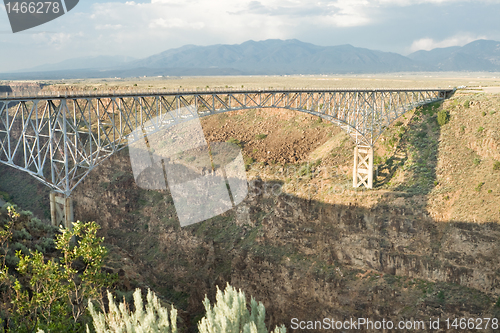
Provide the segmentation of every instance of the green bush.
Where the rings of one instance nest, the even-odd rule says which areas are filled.
[[[9,244],[12,238],[14,226],[26,222],[24,216],[16,212],[14,206],[7,207],[8,217],[7,224],[0,225],[0,244],[4,249],[9,247],[17,252],[13,256],[9,253],[1,253],[4,257],[6,263],[0,271],[0,282],[3,286],[3,298],[9,300],[3,314],[7,318],[5,332],[14,332],[19,333],[34,332],[36,328],[46,330],[50,332],[80,332],[82,327],[81,323],[87,307],[87,299],[101,299],[101,288],[111,286],[115,277],[102,272],[103,261],[107,251],[102,245],[103,239],[96,236],[99,226],[94,222],[83,223],[79,222],[73,224],[73,230],[63,229],[54,242],[44,239],[33,247],[38,250],[34,251],[19,243]],[[53,245],[61,255],[57,258],[48,258],[44,256],[43,250],[52,249]],[[84,268],[79,270],[75,269],[76,262],[83,263]],[[11,273],[14,266],[17,271],[15,275]]]
[[[243,143],[239,140],[231,137],[232,138],[230,138],[225,142],[230,143],[231,143],[236,145],[240,147],[241,148],[243,147]]]
[[[265,134],[257,134],[256,136],[255,134],[255,139],[260,140],[262,140],[266,138],[268,136]]]
[[[495,161],[493,165],[493,170],[495,171],[500,170],[500,161]]]
[[[443,126],[449,122],[449,115],[448,111],[444,110],[442,110],[437,113],[437,121],[440,126]]]
[[[32,239],[32,237],[30,233],[24,228],[20,229],[22,230],[15,230],[13,233],[13,239],[16,240],[28,240]]]
[[[223,294],[217,286],[216,304],[212,307],[206,296],[203,303],[206,310],[206,314],[198,324],[198,329],[200,333],[229,333],[233,332],[250,333],[266,333],[268,332],[264,322],[265,318],[265,307],[260,301],[258,304],[252,296],[250,304],[251,311],[249,312],[247,308],[245,295],[241,290],[237,292],[234,288],[228,284]],[[273,333],[285,333],[287,329],[283,326],[276,327]]]
[[[482,133],[484,131],[484,127],[480,126],[477,131],[478,133]]]
[[[0,199],[2,199],[7,202],[9,202],[11,199],[10,195],[6,192],[0,191]]]
[[[466,100],[463,105],[464,105],[465,108],[469,108],[470,106],[470,101],[468,100]]]
[[[439,302],[444,303],[445,299],[445,295],[443,291],[439,291],[438,295],[437,293],[437,297],[439,301]]]
[[[247,157],[244,157],[245,170],[248,171],[253,163],[255,163],[255,160],[251,157],[245,156]]]
[[[474,157],[473,163],[476,167],[477,166],[481,163],[481,160],[480,159],[476,157],[475,159]]]

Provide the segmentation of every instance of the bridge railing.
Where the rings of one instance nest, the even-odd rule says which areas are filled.
[[[257,93],[298,92],[387,92],[391,91],[410,92],[437,91],[435,90],[450,91],[454,89],[450,88],[436,88],[432,89],[418,88],[401,88],[397,89],[391,88],[378,88],[374,89],[364,88],[319,88],[315,87],[301,88],[259,88],[247,89],[235,87],[216,87],[214,88],[195,88],[189,89],[185,88],[171,89],[126,89],[109,91],[95,90],[85,90],[65,92],[58,92],[43,90],[36,92],[4,92],[0,93],[0,100],[42,99],[51,98],[67,98],[90,97],[113,97],[132,96],[155,95],[172,95],[185,94],[183,95],[198,94],[231,93]]]

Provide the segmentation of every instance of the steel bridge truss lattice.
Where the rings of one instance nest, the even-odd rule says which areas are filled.
[[[357,146],[372,147],[385,128],[404,113],[418,106],[445,99],[453,91],[436,89],[386,90],[315,90],[297,89],[293,90],[257,90],[253,91],[237,90],[157,92],[74,93],[64,96],[58,94],[52,95],[12,96],[0,97],[0,162],[27,172],[57,192],[69,197],[72,191],[92,169],[105,159],[131,142],[128,135],[138,128],[142,128],[145,136],[163,128],[197,116],[201,117],[230,111],[263,108],[281,108],[309,113],[337,124],[351,136]],[[366,181],[355,181],[354,185],[372,187]]]

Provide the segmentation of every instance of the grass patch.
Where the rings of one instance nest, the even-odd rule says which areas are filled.
[[[267,136],[266,134],[257,134],[256,136],[255,134],[255,139],[258,140],[262,140],[268,137]]]
[[[243,148],[243,143],[239,140],[235,138],[231,137],[225,142],[234,144],[240,147],[241,148]]]
[[[247,156],[244,157],[245,170],[248,171],[253,163],[255,163],[255,159],[251,157]]]

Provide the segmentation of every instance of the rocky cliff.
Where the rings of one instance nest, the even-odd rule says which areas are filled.
[[[98,220],[103,225],[106,241],[130,255],[130,276],[124,275],[124,279],[137,279],[133,272],[140,272],[144,282],[187,311],[186,320],[191,323],[202,310],[201,301],[205,294],[214,297],[216,284],[222,288],[227,281],[265,303],[271,325],[283,323],[290,329],[292,317],[307,320],[363,318],[402,320],[427,320],[431,317],[440,319],[460,317],[500,316],[500,308],[495,305],[500,295],[499,253],[500,249],[500,227],[497,223],[478,224],[466,222],[436,222],[420,209],[399,208],[382,203],[370,209],[354,205],[332,205],[269,191],[275,185],[253,180],[248,198],[233,211],[196,225],[180,228],[169,192],[140,190],[135,185],[126,154],[120,154],[106,162],[76,190],[75,197],[77,204],[76,215],[85,220]]]

